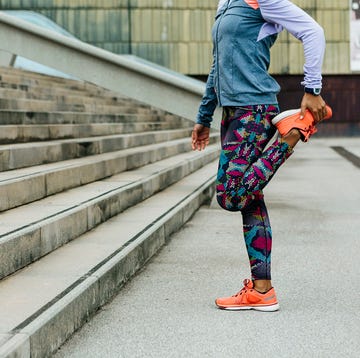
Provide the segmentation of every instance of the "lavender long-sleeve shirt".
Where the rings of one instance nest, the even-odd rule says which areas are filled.
[[[276,28],[279,32],[284,28],[303,43],[305,59],[304,70],[304,80],[301,84],[311,88],[321,88],[322,82],[321,72],[325,50],[325,40],[324,31],[317,22],[301,9],[287,0],[257,0],[262,16],[268,23]],[[266,35],[267,30],[265,29],[266,25],[263,30],[263,34]]]

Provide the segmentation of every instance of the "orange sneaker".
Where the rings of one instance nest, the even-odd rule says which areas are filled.
[[[316,133],[317,130],[314,124],[314,120],[313,116],[309,110],[305,111],[304,119],[300,119],[300,109],[294,109],[285,111],[279,114],[272,119],[272,124],[276,126],[281,136],[286,135],[290,130],[295,128],[299,130],[302,136],[302,141],[306,142],[312,134]],[[323,119],[330,119],[332,116],[332,109],[328,106],[326,106],[327,112],[327,116]]]
[[[219,298],[215,300],[215,304],[222,309],[233,310],[248,310],[252,309],[260,311],[268,311],[266,312],[276,311],[279,309],[279,305],[276,296],[274,288],[272,288],[267,292],[263,294],[256,291],[253,287],[253,283],[250,279],[245,279],[243,283],[244,283],[244,287],[240,291],[234,295],[230,297],[223,298]]]

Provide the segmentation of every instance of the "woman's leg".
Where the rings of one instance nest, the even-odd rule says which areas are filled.
[[[276,129],[271,123],[271,119],[279,112],[277,106],[263,106],[252,106],[241,108],[225,108],[224,113],[221,130],[222,142],[222,150],[220,158],[217,181],[217,199],[221,207],[227,210],[234,211],[240,211],[250,203],[261,191],[265,187],[277,170],[291,154],[292,150],[285,138],[280,140],[276,139],[273,144],[264,150],[268,143],[275,133]]]
[[[266,206],[262,196],[255,199],[247,206],[242,210],[243,226],[244,237],[250,264],[251,274],[251,278],[255,283],[255,288],[260,291],[264,292],[271,288],[271,259],[272,237],[272,232]]]
[[[244,236],[250,262],[252,278],[255,282],[255,288],[262,292],[266,291],[271,288],[271,246],[272,240],[270,223],[262,192],[263,187],[267,184],[279,167],[292,152],[287,143],[277,140],[264,151],[271,138],[276,130],[271,124],[271,120],[278,112],[278,108],[274,106],[258,106],[243,108],[228,108],[224,110],[221,133],[222,139],[222,151],[220,159],[217,185],[218,199],[221,206],[228,210],[242,212]]]

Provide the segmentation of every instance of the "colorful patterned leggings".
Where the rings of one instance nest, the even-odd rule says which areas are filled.
[[[285,161],[291,155],[292,151],[287,144],[276,139],[271,145],[265,148],[277,130],[271,123],[271,119],[280,112],[277,105],[258,105],[256,106],[232,107],[224,107],[221,128],[221,135],[222,149],[220,157],[217,179],[217,199],[220,206],[226,210],[235,211],[241,211],[243,219],[243,231],[251,268],[252,279],[271,279],[271,253],[272,237],[271,228],[262,190],[271,179],[277,170]]]

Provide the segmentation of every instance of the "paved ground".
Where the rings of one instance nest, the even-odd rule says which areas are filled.
[[[215,207],[203,207],[147,267],[124,288],[121,293],[63,347],[55,357],[158,357],[277,357],[360,357],[360,295],[359,291],[360,213],[360,169],[334,151],[330,146],[342,146],[360,158],[360,139],[338,140],[313,140],[310,144],[300,145],[294,155],[279,172],[265,191],[273,227],[273,283],[276,288],[281,307],[279,312],[271,313],[253,312],[229,312],[216,309],[213,303],[215,297],[234,293],[240,288],[242,280],[250,275],[241,230],[240,214],[226,212]]]

